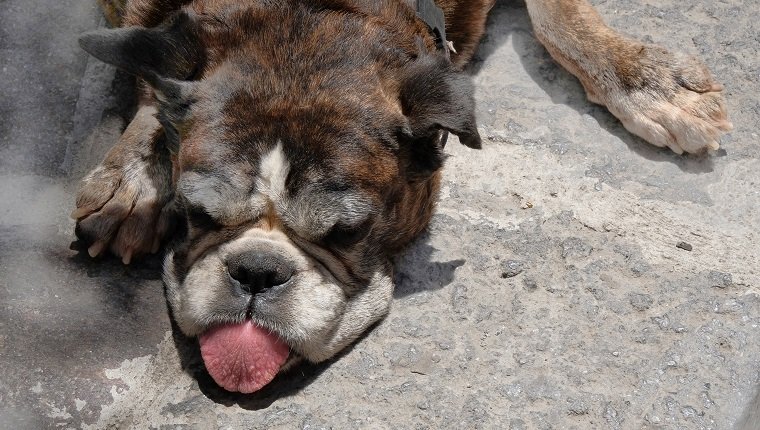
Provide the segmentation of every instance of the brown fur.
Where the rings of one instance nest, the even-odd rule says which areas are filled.
[[[399,51],[381,55],[373,62],[362,64],[358,73],[324,75],[316,72],[298,93],[289,92],[287,97],[267,97],[263,99],[250,99],[245,92],[238,92],[219,110],[195,113],[192,123],[177,123],[179,133],[186,137],[178,157],[179,170],[209,169],[208,161],[218,159],[208,142],[221,139],[246,141],[251,136],[272,134],[274,124],[290,124],[295,141],[320,143],[331,140],[329,133],[345,128],[345,124],[356,124],[355,111],[367,111],[367,124],[398,121],[403,108],[398,104],[399,90],[396,76],[407,58],[414,56],[419,48],[409,34],[415,34],[424,41],[428,50],[434,51],[433,41],[424,24],[402,3],[388,3],[380,9],[376,2],[336,1],[327,4],[336,11],[352,11],[358,17],[352,20],[343,12],[328,12],[321,18],[318,30],[311,33],[311,38],[295,47],[299,60],[308,62],[318,58],[313,67],[319,67],[323,61],[345,62],[344,52],[354,49],[347,45],[333,53],[335,60],[325,58],[324,46],[351,43],[370,45],[379,43],[396,47]],[[250,64],[241,63],[227,76],[231,82],[249,80],[247,67],[280,71],[275,75],[258,73],[248,84],[285,94],[277,87],[285,82],[280,75],[290,69],[292,58],[284,58],[268,48],[287,43],[289,29],[299,28],[289,8],[258,7],[256,1],[247,2],[222,0],[167,1],[132,0],[125,5],[124,25],[154,26],[183,4],[198,15],[200,40],[207,53],[200,77],[213,75],[227,59],[229,50],[245,50],[247,58],[256,60]],[[421,183],[403,181],[391,187],[392,182],[405,176],[406,166],[398,166],[386,145],[392,137],[384,137],[386,144],[368,135],[356,137],[369,143],[360,156],[353,159],[349,153],[337,153],[332,156],[343,163],[342,170],[378,202],[390,198],[399,204],[388,212],[396,218],[382,225],[388,230],[376,234],[395,238],[391,249],[398,249],[422,230],[431,216],[438,178],[438,174]],[[460,47],[458,62],[463,63],[472,53],[482,33],[487,9],[482,8],[463,13],[465,18],[477,23],[475,30],[463,31],[464,27],[452,27],[451,37]],[[209,126],[222,111],[233,113],[222,117],[227,136],[214,136],[215,128]],[[463,11],[461,4],[446,1],[443,8],[451,14]],[[280,22],[279,27],[261,26],[256,22]],[[332,91],[323,94],[318,88],[329,83]],[[319,138],[319,129],[324,129],[329,135]],[[364,133],[360,123],[352,132]],[[311,116],[314,111],[322,112],[319,118]],[[301,130],[299,124],[309,124],[308,128]],[[388,188],[395,190],[392,196],[387,195]],[[354,65],[347,61],[347,68],[356,69]],[[341,86],[333,83],[347,79]],[[368,88],[365,94],[359,88]]]
[[[452,61],[458,66],[464,66],[473,56],[485,31],[485,26],[488,13],[497,0],[476,0],[472,1],[454,0],[439,0],[435,1],[443,11],[446,18],[448,39],[452,41],[457,52],[452,54]],[[173,11],[193,2],[192,0],[97,0],[112,26],[135,26],[152,27],[157,25],[161,22]],[[213,13],[220,6],[212,4],[207,9],[206,2],[195,2],[199,13]]]
[[[443,9],[447,25],[447,37],[453,44],[457,52],[452,55],[452,61],[459,66],[464,66],[474,55],[485,31],[486,21],[488,13],[495,4],[496,0],[437,0],[436,3]]]

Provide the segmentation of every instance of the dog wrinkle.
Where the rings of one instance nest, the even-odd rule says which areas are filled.
[[[390,308],[394,286],[392,279],[389,275],[390,270],[387,268],[387,272],[381,271],[376,272],[366,289],[351,298],[346,304],[342,312],[340,320],[328,339],[323,339],[317,350],[308,350],[309,355],[304,354],[309,361],[316,362],[323,361],[333,356],[339,351],[343,349],[369,328],[375,322],[386,314]]]
[[[331,252],[321,247],[304,240],[298,238],[294,238],[293,243],[311,260],[310,270],[318,272],[326,276],[334,277],[343,287],[344,289],[349,288],[354,281],[354,278],[347,268],[339,258]]]

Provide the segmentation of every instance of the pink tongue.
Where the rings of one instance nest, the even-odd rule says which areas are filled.
[[[202,357],[209,373],[217,384],[229,391],[245,393],[252,393],[269,383],[273,379],[289,355],[289,347],[275,335],[249,321],[239,324],[230,324],[215,327],[204,333],[199,337]]]

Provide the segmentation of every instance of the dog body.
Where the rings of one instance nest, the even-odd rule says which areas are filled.
[[[157,250],[167,236],[176,239],[166,257],[164,276],[173,317],[186,336],[200,336],[203,357],[213,378],[228,390],[252,392],[269,382],[275,374],[301,358],[316,362],[331,358],[387,313],[393,292],[391,257],[423,231],[431,217],[438,190],[447,132],[454,134],[462,144],[479,149],[472,84],[462,69],[476,51],[493,1],[437,1],[445,19],[445,35],[417,14],[418,4],[399,0],[261,1],[206,0],[184,1],[133,0],[119,6],[122,28],[85,34],[80,42],[86,51],[143,79],[137,114],[104,162],[86,177],[77,199],[77,233],[95,257],[108,249],[129,263],[135,255]],[[697,60],[633,41],[610,30],[585,0],[527,0],[536,34],[555,59],[580,79],[591,101],[605,105],[633,132],[656,145],[693,153],[716,148],[720,132],[730,128],[719,86]]]

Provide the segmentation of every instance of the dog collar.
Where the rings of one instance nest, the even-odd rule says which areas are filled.
[[[445,24],[445,17],[442,9],[435,4],[433,0],[416,0],[416,11],[417,15],[428,27],[435,40],[436,48],[444,53],[445,57],[450,60],[450,51],[456,52],[452,43],[446,39]],[[448,141],[448,131],[439,131],[437,137],[437,144],[442,150]]]
[[[453,48],[453,45],[446,39],[445,24],[445,18],[443,10],[435,4],[434,0],[416,0],[416,12],[418,17],[429,27],[430,31],[434,37],[437,49],[443,51],[448,59],[451,51],[456,52]]]

